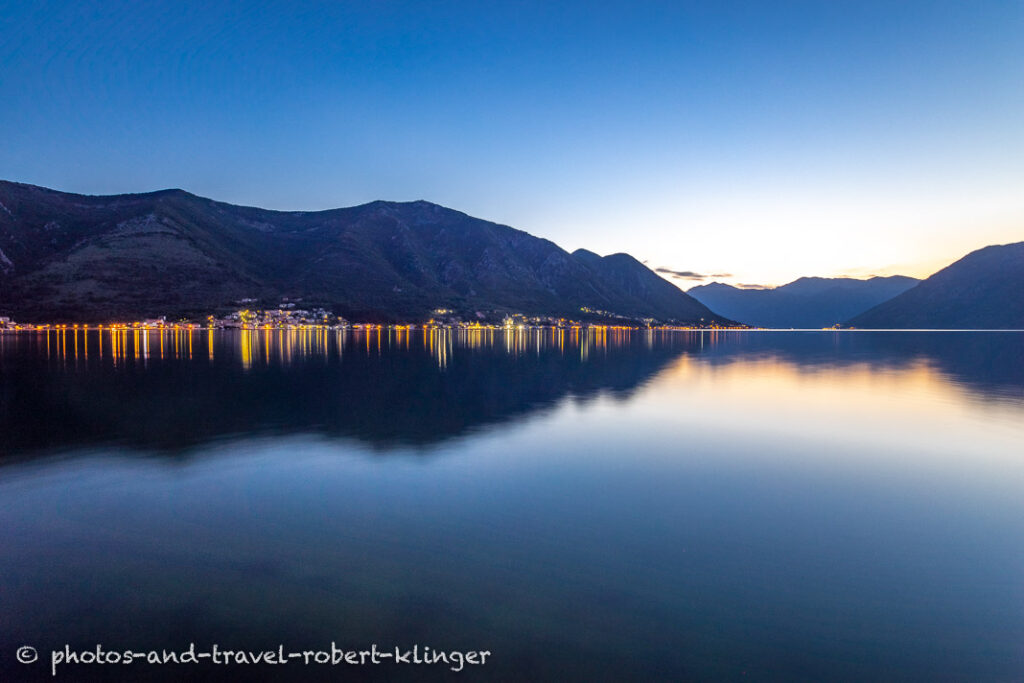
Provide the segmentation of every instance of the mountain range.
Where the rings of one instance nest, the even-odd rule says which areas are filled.
[[[268,210],[222,203],[177,190],[108,196],[70,194],[31,185],[0,181],[0,313],[25,322],[96,322],[160,316],[189,317],[235,308],[245,298],[257,301],[252,306],[273,306],[286,297],[307,307],[320,306],[355,320],[423,320],[439,308],[476,319],[514,313],[604,320],[649,318],[675,323],[728,322],[626,253],[602,257],[583,249],[570,254],[551,241],[427,202],[375,202],[355,207],[313,212]]]
[[[106,196],[71,194],[31,185],[0,181],[0,314],[25,322],[102,322],[156,317],[193,318],[247,307],[273,307],[286,298],[304,308],[322,307],[351,319],[386,322],[423,320],[442,308],[464,318],[495,320],[512,313],[606,322],[649,319],[667,323],[700,324],[740,322],[760,327],[817,328],[839,324],[863,328],[1024,329],[1024,242],[981,248],[923,281],[901,276],[856,279],[807,277],[772,289],[745,289],[714,282],[684,292],[627,254],[599,255],[581,248],[570,254],[551,241],[428,202],[374,202],[354,207],[312,212],[270,210],[226,204],[178,190]]]
[[[812,329],[832,326],[845,321],[915,286],[919,280],[903,276],[892,276],[867,279],[804,277],[777,288],[747,289],[716,282],[691,288],[689,294],[720,314],[753,326],[771,328],[795,328]]]
[[[1011,244],[989,246],[972,252],[901,294],[851,319],[848,325],[860,328],[917,329],[1024,329],[1024,241]]]

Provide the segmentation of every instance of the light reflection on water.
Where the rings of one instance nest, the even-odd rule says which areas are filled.
[[[206,328],[194,327],[80,329],[76,327],[0,333],[0,363],[10,352],[25,351],[57,361],[65,368],[79,369],[98,364],[115,367],[133,364],[146,365],[148,360],[194,360],[202,353],[212,362],[219,353],[235,359],[247,370],[255,365],[288,364],[303,359],[340,357],[347,351],[368,354],[401,349],[409,350],[414,343],[423,347],[443,369],[454,348],[467,349],[498,346],[513,355],[557,349],[563,354],[568,347],[585,359],[592,352],[604,352],[611,348],[621,348],[641,341],[649,347],[668,336],[682,336],[714,344],[723,332],[713,330],[701,332],[655,330],[642,331],[608,327],[536,328],[444,328],[374,327],[339,329],[320,327],[210,330]]]
[[[267,648],[279,642],[421,643],[495,651],[491,676],[506,679],[1017,680],[1024,678],[1024,385],[1021,334],[500,331],[380,331],[102,333],[4,336],[0,350],[0,421],[9,464],[0,468],[0,653],[22,645],[103,642],[158,646],[194,640]]]

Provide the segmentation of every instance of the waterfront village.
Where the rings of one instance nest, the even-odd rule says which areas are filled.
[[[170,320],[165,316],[136,321],[77,324],[19,323],[8,317],[0,316],[0,331],[35,331],[51,329],[246,329],[250,330],[279,329],[309,329],[352,330],[389,328],[408,330],[421,328],[474,329],[500,330],[546,328],[579,328],[584,327],[630,329],[729,329],[712,321],[691,326],[667,325],[650,318],[638,320],[584,307],[580,309],[581,320],[547,316],[532,316],[516,313],[493,314],[489,316],[477,311],[469,322],[449,308],[436,308],[429,319],[418,323],[384,324],[369,322],[352,322],[321,307],[300,308],[301,302],[285,300],[273,308],[248,308],[258,302],[253,299],[244,299],[236,303],[241,307],[223,316],[209,315],[204,318]],[[594,323],[594,317],[610,319],[611,323]]]

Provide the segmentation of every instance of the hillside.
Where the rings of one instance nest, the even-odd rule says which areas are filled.
[[[743,289],[716,282],[691,288],[689,294],[720,314],[750,325],[771,328],[816,328],[829,327],[842,322],[903,292],[917,284],[918,280],[903,276],[891,276],[866,279],[805,277],[779,287],[767,289]]]
[[[924,280],[914,288],[851,319],[849,325],[862,328],[923,329],[1024,329],[1024,242],[986,247],[973,252]]]
[[[156,316],[194,316],[228,308],[247,298],[272,307],[284,297],[326,307],[350,318],[386,320],[419,319],[442,307],[467,316],[515,313],[580,317],[582,308],[628,317],[680,322],[723,319],[628,255],[598,256],[587,251],[570,254],[549,240],[423,201],[402,203],[378,201],[356,207],[314,212],[283,212],[225,204],[177,190],[118,196],[79,196],[29,185],[0,181],[0,314],[26,321],[95,321]]]

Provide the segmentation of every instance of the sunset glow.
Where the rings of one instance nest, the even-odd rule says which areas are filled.
[[[567,249],[630,253],[652,266],[710,276],[672,281],[685,288],[711,280],[778,285],[801,276],[928,275],[977,247],[1024,240],[1024,71],[1024,10],[1019,3],[823,3],[786,6],[751,3],[564,3],[456,3],[438,7],[409,2],[336,3],[301,12],[286,3],[196,5],[44,2],[8,7],[0,49],[5,95],[0,127],[19,132],[2,142],[0,177],[79,193],[108,194],[176,187],[229,202],[279,209],[314,210],[361,204],[378,199],[431,201],[551,239]]]

